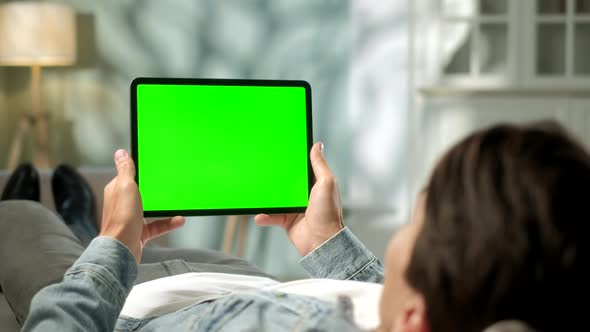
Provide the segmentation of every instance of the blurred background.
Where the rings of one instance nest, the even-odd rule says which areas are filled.
[[[499,122],[522,122],[548,118],[557,119],[586,142],[590,142],[590,0],[416,0],[412,1],[374,0],[65,0],[40,2],[67,5],[75,14],[75,60],[63,66],[42,66],[39,87],[40,111],[47,115],[47,140],[52,160],[44,174],[50,175],[50,167],[63,162],[79,167],[96,187],[97,195],[102,195],[101,181],[113,175],[112,154],[119,147],[130,148],[129,83],[137,76],[281,79],[304,79],[312,84],[314,140],[325,142],[326,156],[339,181],[344,203],[345,222],[378,257],[383,257],[388,240],[398,227],[408,221],[415,193],[421,189],[434,162],[447,147],[473,129]],[[8,166],[0,175],[7,176],[12,144],[23,114],[30,112],[33,96],[31,63],[20,66],[0,66],[0,167]],[[266,271],[286,280],[306,275],[297,263],[298,256],[281,229],[258,228],[251,221],[244,223],[247,233],[243,255]],[[224,217],[191,218],[183,229],[169,235],[162,243],[169,246],[221,249],[228,220]],[[21,160],[31,160],[32,138],[24,138]],[[31,19],[24,16],[15,25],[25,24]]]

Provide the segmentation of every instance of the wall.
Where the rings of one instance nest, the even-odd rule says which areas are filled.
[[[221,1],[209,0],[60,0],[76,8],[77,14],[79,60],[74,67],[43,69],[43,108],[51,113],[52,139],[56,162],[66,162],[77,166],[112,167],[112,153],[119,147],[129,147],[128,82],[138,76],[298,79],[308,80],[313,87],[314,139],[325,142],[327,159],[339,179],[346,212],[346,221],[380,257],[393,231],[407,219],[409,202],[407,169],[409,132],[408,37],[408,2],[367,0],[225,0]],[[20,112],[28,106],[28,72],[26,68],[5,68],[0,73],[4,85],[0,90],[0,144],[0,166],[5,163],[9,140]],[[247,255],[269,271],[290,274],[291,265],[285,266],[285,256],[297,258],[280,230],[261,231],[253,226]],[[219,246],[223,224],[218,218],[194,218],[182,231],[171,235],[174,245],[215,248]]]
[[[78,165],[110,166],[113,149],[118,146],[129,147],[128,96],[128,85],[132,78],[139,76],[168,76],[309,79],[314,86],[316,108],[325,110],[316,123],[316,132],[327,126],[343,127],[342,118],[336,114],[346,109],[348,60],[350,41],[347,25],[348,7],[339,2],[329,1],[317,4],[292,5],[286,1],[130,1],[60,1],[72,5],[78,12],[79,43],[80,57],[76,66],[68,68],[49,68],[44,71],[43,84],[43,108],[51,113],[53,124],[53,143],[56,159]],[[1,108],[11,111],[28,107],[28,71],[23,68],[9,68],[2,74],[6,83],[4,90],[7,97]],[[9,131],[13,126],[10,117],[4,124]],[[5,157],[6,145],[2,144],[0,156]]]

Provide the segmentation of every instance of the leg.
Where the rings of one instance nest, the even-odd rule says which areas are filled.
[[[267,278],[276,279],[276,277],[266,274],[257,267],[245,260],[241,258],[224,254],[217,251],[201,249],[178,249],[154,247],[145,247],[142,257],[142,269],[140,269],[136,284],[161,277],[190,272],[211,272],[237,274],[267,277]]]
[[[84,250],[77,237],[71,232],[57,215],[37,202],[17,200],[0,201],[0,284],[8,302],[18,321],[22,323],[28,312],[31,299],[39,290],[48,285],[61,281],[66,270],[74,263]]]
[[[143,254],[142,263],[153,264],[149,266],[140,266],[138,282],[191,271],[202,271],[235,273],[267,276],[260,270],[244,260],[210,251],[202,250],[183,250],[146,248]],[[98,228],[95,221],[96,213],[96,207],[91,187],[83,176],[73,168],[67,165],[60,165],[55,169],[52,180],[52,186],[57,210],[75,235],[79,238],[85,247],[92,239],[98,235]]]
[[[22,323],[27,316],[31,300],[36,293],[44,287],[61,281],[65,272],[78,258],[84,250],[80,240],[73,234],[60,217],[37,202],[21,200],[0,201],[0,284],[7,300],[18,321]],[[135,284],[159,278],[189,272],[216,272],[263,276],[276,279],[242,259],[207,250],[189,249],[181,250],[147,247],[142,262],[138,269],[139,276]]]

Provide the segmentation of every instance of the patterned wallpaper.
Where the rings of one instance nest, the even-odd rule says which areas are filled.
[[[134,77],[145,76],[289,79],[303,79],[310,82],[313,90],[314,139],[325,142],[327,158],[339,179],[351,226],[368,239],[377,254],[381,254],[392,229],[406,218],[409,204],[407,181],[409,144],[408,3],[390,0],[111,0],[61,0],[77,10],[79,60],[75,66],[67,68],[48,68],[43,71],[43,105],[52,115],[52,141],[56,161],[81,166],[111,167],[113,150],[119,147],[129,147],[129,83]],[[21,68],[3,68],[0,74],[0,148],[0,165],[4,164],[9,139],[19,112],[28,106],[28,70]],[[249,245],[249,255],[255,256],[259,265],[289,274],[300,273],[296,268],[282,266],[279,260],[265,257],[266,248],[284,240],[283,236],[255,231],[251,241],[265,246]],[[180,246],[218,247],[222,224],[195,221],[188,226],[201,240],[174,234],[173,239]],[[363,227],[372,220],[377,227]],[[385,237],[380,227],[389,230]],[[288,247],[285,252],[295,257]]]

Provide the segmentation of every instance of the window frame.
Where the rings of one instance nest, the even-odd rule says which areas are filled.
[[[560,86],[582,87],[590,84],[590,71],[586,74],[575,74],[575,35],[576,24],[583,23],[590,24],[590,11],[579,14],[575,12],[576,0],[566,0],[566,11],[562,14],[538,14],[537,8],[538,0],[523,0],[515,1],[507,0],[507,13],[498,15],[480,14],[480,6],[481,0],[469,0],[474,2],[474,15],[449,15],[444,6],[444,0],[438,0],[437,5],[437,13],[436,22],[438,34],[433,50],[436,55],[436,66],[439,83],[456,87],[497,88],[512,86],[527,88]],[[539,22],[565,24],[564,74],[552,75],[537,74],[537,65],[539,58],[537,53],[538,31]],[[469,73],[445,73],[443,58],[443,40],[444,26],[449,23],[468,23],[470,28]],[[506,24],[506,47],[504,72],[495,74],[482,74],[478,57],[475,55],[481,41],[482,23]]]

